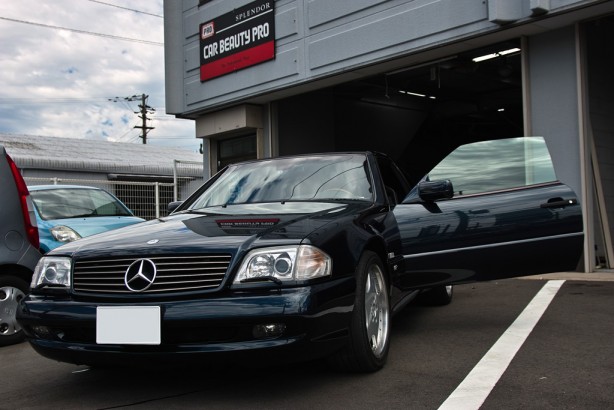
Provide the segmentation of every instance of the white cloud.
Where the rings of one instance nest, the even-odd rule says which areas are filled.
[[[35,23],[157,43],[163,43],[163,19],[146,13],[163,15],[162,0],[105,0],[101,2],[89,0],[21,0],[3,2],[0,13],[0,48],[0,132],[8,133],[139,142],[140,130],[132,127],[142,124],[136,113],[139,101],[110,102],[107,98],[148,94],[148,105],[157,109],[148,125],[156,128],[148,133],[148,143],[197,150],[200,142],[194,136],[194,125],[192,121],[178,119],[164,114],[164,50],[162,46],[85,34],[35,25]],[[141,13],[107,5],[102,2],[145,12]],[[5,19],[19,20],[24,22],[9,21]]]

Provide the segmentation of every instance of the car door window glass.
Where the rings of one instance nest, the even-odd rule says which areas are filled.
[[[463,145],[456,149],[435,167],[428,176],[431,181],[449,179],[453,184],[455,195],[467,195],[514,188],[556,181],[555,173],[547,147],[542,137],[523,137],[515,138],[485,141]]]

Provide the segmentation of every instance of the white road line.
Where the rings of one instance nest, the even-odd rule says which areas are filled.
[[[491,348],[443,404],[439,408],[439,410],[475,410],[480,408],[508,366],[545,311],[564,282],[564,280],[551,280],[545,284],[514,322]]]

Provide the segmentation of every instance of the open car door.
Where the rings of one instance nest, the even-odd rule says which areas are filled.
[[[424,181],[417,185],[403,202],[394,208],[402,242],[403,264],[397,285],[405,289],[487,280],[576,269],[583,247],[583,229],[581,209],[574,191],[557,180],[545,142],[540,136],[476,142],[459,147],[435,167]]]

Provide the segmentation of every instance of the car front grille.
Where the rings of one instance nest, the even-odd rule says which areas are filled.
[[[222,283],[230,263],[231,255],[223,254],[213,255],[149,256],[145,258],[155,264],[157,273],[153,282],[148,288],[137,292],[144,294],[153,294],[206,290],[213,291],[218,289]],[[79,260],[75,261],[73,275],[73,288],[76,293],[131,294],[136,292],[126,287],[126,276],[129,266],[140,259],[133,257],[116,257],[114,258]]]

